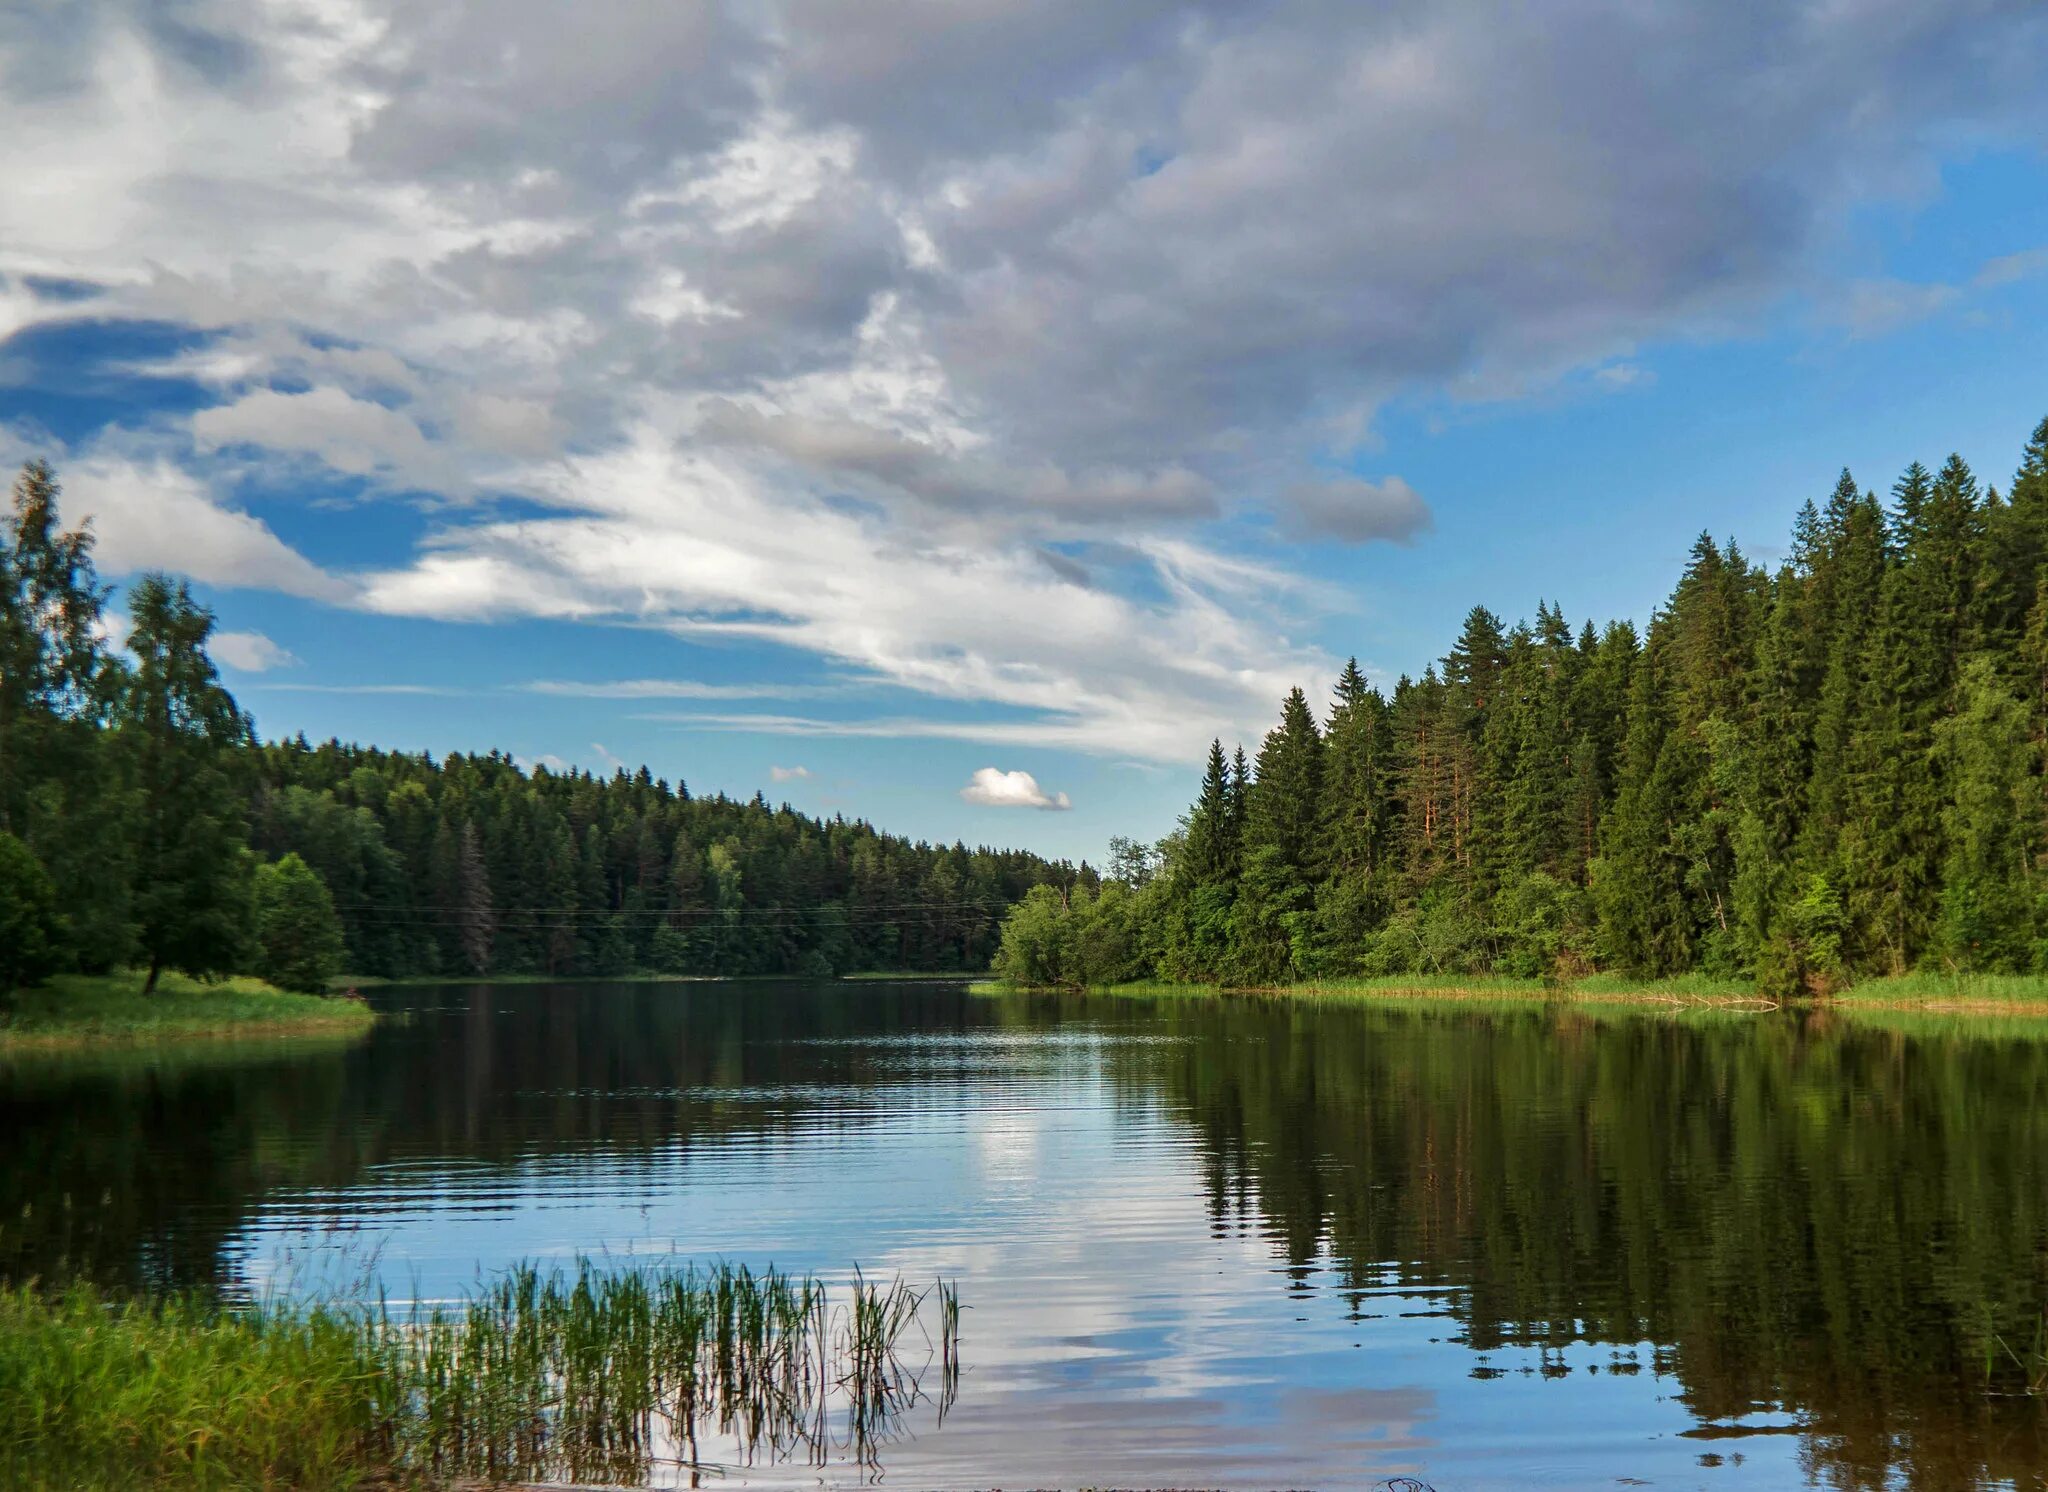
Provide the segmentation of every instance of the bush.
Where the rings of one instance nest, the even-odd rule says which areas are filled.
[[[1776,931],[1759,962],[1757,974],[1760,992],[1775,997],[1826,996],[1847,985],[1842,947],[1848,921],[1840,898],[1825,875],[1811,875],[1801,895],[1782,910]]]
[[[342,971],[343,933],[328,889],[306,862],[294,853],[259,868],[256,883],[257,974],[281,988],[309,993],[325,993],[331,980]]]
[[[1380,975],[1477,973],[1490,963],[1487,927],[1469,913],[1460,897],[1447,889],[1434,889],[1426,893],[1419,905],[1401,909],[1370,937],[1360,966],[1366,975]]]
[[[1590,970],[1591,938],[1584,892],[1540,870],[1531,872],[1501,891],[1494,902],[1494,923],[1502,948],[1495,964],[1498,972],[1521,978],[1572,979]]]

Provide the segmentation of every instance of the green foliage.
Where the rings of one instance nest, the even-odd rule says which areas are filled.
[[[165,966],[203,977],[233,973],[248,951],[252,861],[246,847],[244,799],[235,776],[237,757],[250,743],[252,727],[223,687],[205,648],[215,621],[192,597],[185,583],[151,573],[131,589],[129,646],[137,660],[120,705],[115,743],[130,764],[136,788],[134,916],[140,952],[153,981]]]
[[[1592,945],[1587,892],[1542,870],[1532,870],[1502,890],[1494,901],[1493,923],[1502,946],[1495,965],[1499,972],[1517,977],[1562,980],[1572,979],[1592,968]]]
[[[299,855],[293,853],[259,867],[255,879],[255,972],[282,989],[321,994],[341,971],[344,951],[342,932],[328,888]]]
[[[58,968],[64,928],[58,915],[56,891],[49,877],[28,847],[13,835],[0,830],[0,997],[10,996],[17,987],[39,981]]]
[[[1096,893],[1081,885],[1068,890],[1044,885],[1032,888],[1005,921],[1001,943],[991,969],[1000,978],[1026,986],[1094,985],[1118,983],[1138,977],[1149,964],[1141,955],[1139,925],[1157,903],[1117,881],[1108,881]]]
[[[1771,575],[1729,542],[1700,535],[1668,600],[1641,630],[1622,622],[1572,631],[1556,604],[1539,599],[1534,622],[1511,625],[1475,606],[1443,659],[1382,694],[1348,663],[1324,723],[1293,690],[1250,771],[1213,743],[1200,796],[1185,821],[1184,854],[1139,935],[1152,977],[1254,985],[1355,975],[1514,973],[1557,980],[1597,967],[1634,979],[1746,980],[1775,993],[1817,994],[1924,966],[1991,973],[2048,967],[2048,803],[2048,420],[2028,444],[2006,501],[1984,491],[1961,458],[1905,471],[1887,508],[1843,472],[1824,502],[1800,508],[1787,562]]]
[[[1786,997],[1832,994],[1845,982],[1844,942],[1848,924],[1841,898],[1824,875],[1810,875],[1802,892],[1784,908],[1773,935],[1760,954],[1756,971],[1760,991],[1773,996]]]

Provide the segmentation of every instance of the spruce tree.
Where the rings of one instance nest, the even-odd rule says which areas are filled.
[[[1239,894],[1233,912],[1233,955],[1238,975],[1249,982],[1269,980],[1307,967],[1315,960],[1314,889],[1320,873],[1323,742],[1304,692],[1295,687],[1284,699],[1281,722],[1262,743],[1247,803]]]
[[[1942,818],[1947,848],[1942,872],[1936,945],[1944,962],[1957,969],[2009,973],[2029,968],[2035,937],[2034,863],[2041,814],[2040,757],[2030,738],[2026,707],[2010,690],[1989,657],[1970,658],[1959,686],[1959,709],[1937,727],[1937,748],[1949,794]]]
[[[1325,739],[1319,850],[1322,881],[1316,896],[1320,943],[1339,969],[1352,968],[1363,951],[1366,939],[1383,917],[1390,888],[1387,871],[1389,779],[1387,709],[1381,695],[1368,684],[1353,657],[1339,677]]]

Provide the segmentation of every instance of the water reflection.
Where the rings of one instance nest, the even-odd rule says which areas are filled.
[[[2048,1296],[2048,1042],[2016,1035],[1876,1031],[1794,1016],[1674,1019],[1645,1013],[971,995],[957,985],[819,986],[439,988],[395,995],[413,1014],[353,1048],[24,1060],[0,1069],[0,1270],[248,1289],[333,1268],[372,1268],[403,1291],[447,1293],[514,1258],[662,1254],[715,1255],[831,1274],[850,1265],[961,1281],[967,1371],[955,1414],[889,1451],[892,1478],[923,1484],[1361,1485],[1407,1473],[1449,1488],[1653,1481],[1684,1486],[2042,1486],[2048,1427],[2004,1341],[2025,1351]]]

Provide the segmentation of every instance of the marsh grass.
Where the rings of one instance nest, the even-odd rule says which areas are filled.
[[[1864,981],[1834,995],[1834,1002],[1845,1006],[1880,1005],[1952,1006],[1959,1009],[2014,1010],[2033,1008],[2048,1011],[2048,977],[2037,975],[1964,974],[1932,969]]]
[[[105,975],[62,975],[0,1001],[0,1050],[210,1036],[331,1035],[347,1037],[366,1031],[377,1020],[374,1012],[361,1002],[289,993],[258,979],[239,977],[208,984],[173,973],[164,974],[155,993],[142,995],[143,974],[132,971]]]
[[[870,1467],[907,1410],[926,1400],[924,1368],[938,1360],[942,1412],[958,1385],[958,1299],[949,1285],[936,1286],[939,1336],[918,1364],[905,1349],[932,1291],[856,1278],[843,1305],[816,1279],[734,1266],[604,1271],[583,1260],[569,1273],[519,1267],[457,1301],[402,1313],[377,1296],[235,1307],[190,1296],[147,1302],[115,1301],[82,1284],[50,1296],[25,1286],[0,1293],[1,1485],[33,1492],[83,1486],[346,1488],[368,1479],[424,1486],[459,1480],[642,1483],[658,1464],[699,1466],[700,1439],[715,1432],[745,1463],[802,1458],[821,1465],[842,1454]]]
[[[2037,1399],[2048,1399],[2048,1309],[2034,1319],[2029,1330],[2012,1338],[1995,1329],[1993,1316],[1987,1307],[1983,1352],[1984,1376],[1993,1393],[2015,1393]],[[2002,1390],[1998,1387],[2002,1380],[2007,1386]]]

